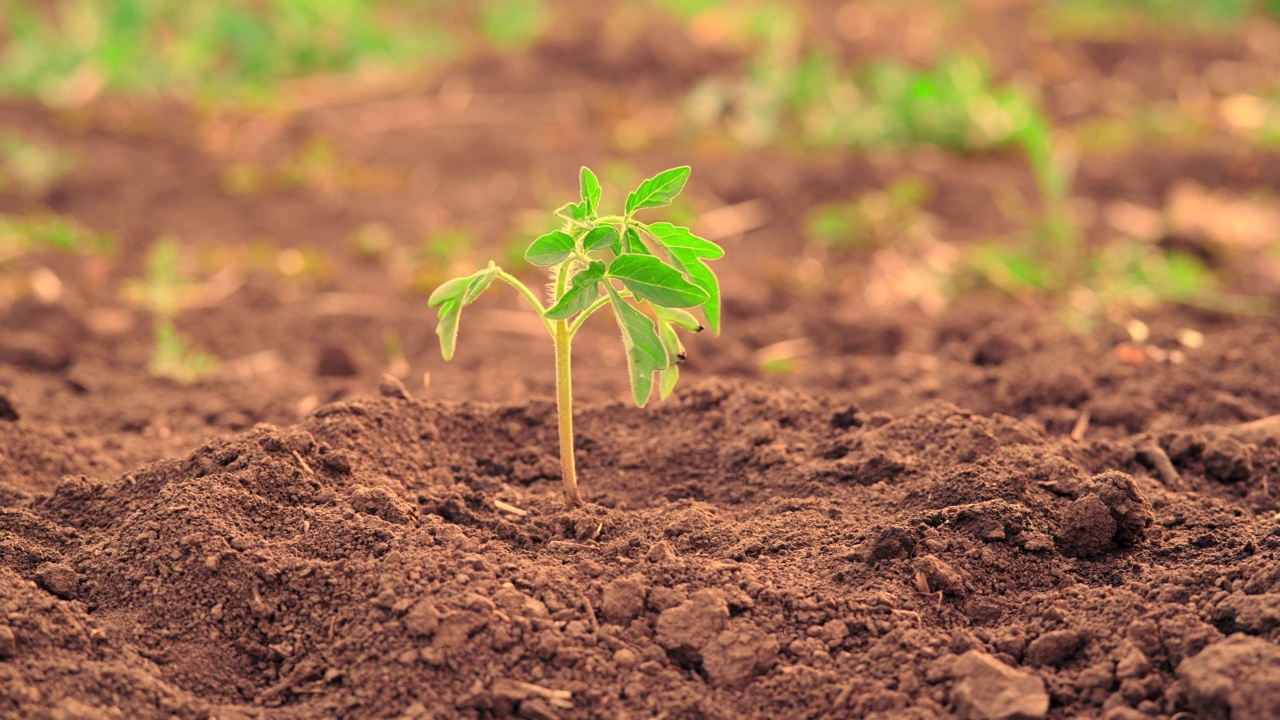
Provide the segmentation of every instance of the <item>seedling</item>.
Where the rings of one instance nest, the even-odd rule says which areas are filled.
[[[563,489],[566,506],[582,505],[576,477],[572,415],[571,342],[588,318],[606,305],[612,309],[625,348],[633,399],[642,408],[652,395],[655,381],[664,400],[675,387],[685,352],[675,328],[696,332],[704,326],[689,310],[699,309],[713,333],[719,334],[720,298],[718,279],[705,262],[723,257],[722,248],[693,234],[688,228],[664,222],[646,223],[635,218],[638,211],[669,205],[685,185],[691,169],[687,166],[666,170],[646,180],[626,198],[624,215],[600,215],[601,186],[595,174],[584,166],[580,173],[580,202],[563,204],[554,214],[563,222],[562,229],[537,237],[524,253],[527,262],[549,268],[551,280],[546,305],[522,282],[493,263],[474,274],[446,281],[429,297],[428,306],[439,308],[438,334],[445,361],[454,355],[460,313],[497,279],[514,287],[536,309],[551,337],[555,351],[556,385]]]
[[[183,276],[179,262],[179,246],[175,239],[163,239],[154,246],[148,258],[148,273],[146,278],[128,285],[129,294],[152,313],[154,322],[153,332],[154,346],[148,369],[153,375],[170,378],[184,384],[189,384],[214,371],[217,366],[216,358],[193,348],[188,340],[176,327],[174,319],[187,302],[193,290],[193,284]]]

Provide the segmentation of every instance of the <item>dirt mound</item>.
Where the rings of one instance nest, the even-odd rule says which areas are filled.
[[[993,697],[1006,684],[1052,717],[1227,711],[1267,718],[1265,681],[1209,688],[1197,665],[1247,659],[1260,678],[1274,672],[1273,643],[1280,639],[1279,524],[1223,494],[1173,492],[1142,465],[1132,441],[1083,445],[1006,416],[979,416],[939,401],[898,417],[782,390],[713,380],[696,384],[656,410],[597,403],[583,408],[580,465],[590,506],[569,513],[559,508],[552,408],[545,402],[493,405],[369,399],[323,406],[294,428],[263,425],[110,481],[69,475],[50,493],[0,508],[0,577],[7,620],[0,628],[0,710],[15,717],[650,717],[985,717],[1005,716]],[[1188,483],[1224,484],[1205,454],[1171,453]],[[1229,484],[1263,486],[1278,446],[1252,445],[1252,470]]]

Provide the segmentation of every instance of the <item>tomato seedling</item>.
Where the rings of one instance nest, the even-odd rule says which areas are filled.
[[[497,279],[514,287],[538,312],[551,337],[555,351],[557,405],[564,500],[567,506],[582,505],[576,474],[572,417],[571,342],[589,316],[606,306],[612,308],[625,350],[634,402],[642,408],[653,393],[655,381],[664,400],[674,388],[685,353],[675,328],[696,332],[704,326],[689,310],[699,308],[713,334],[720,333],[720,295],[718,279],[705,262],[723,257],[722,247],[695,235],[687,228],[663,222],[644,223],[634,217],[638,211],[669,205],[685,186],[691,168],[685,166],[667,170],[645,181],[628,195],[622,215],[600,215],[601,185],[593,172],[584,166],[580,173],[580,201],[565,204],[554,213],[563,223],[561,229],[536,238],[524,253],[528,262],[550,268],[551,280],[547,305],[522,282],[493,263],[471,275],[446,281],[431,294],[427,305],[439,308],[438,334],[445,361],[454,355],[460,313]]]

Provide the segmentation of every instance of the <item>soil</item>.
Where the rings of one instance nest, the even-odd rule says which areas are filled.
[[[525,57],[487,56],[415,87],[321,97],[286,114],[209,114],[157,100],[104,99],[74,111],[0,102],[0,125],[71,147],[78,166],[43,198],[0,193],[0,212],[54,211],[117,237],[119,253],[108,260],[37,253],[8,266],[15,277],[50,269],[62,282],[53,297],[6,296],[0,333],[0,716],[56,720],[112,718],[1149,718],[1280,718],[1280,386],[1280,338],[1274,315],[1236,316],[1175,306],[1100,319],[1090,333],[1070,332],[1047,306],[979,292],[932,303],[881,276],[883,253],[813,254],[802,234],[812,207],[878,188],[904,173],[927,177],[937,190],[926,209],[956,246],[1016,229],[998,207],[1009,190],[1033,198],[1035,183],[1019,157],[731,151],[718,142],[619,149],[619,108],[669,108],[699,77],[737,64],[678,35],[665,47],[645,35],[628,44],[554,40]],[[550,345],[513,296],[488,296],[465,312],[457,359],[440,362],[430,314],[393,262],[354,259],[352,235],[377,222],[408,248],[425,234],[468,226],[480,239],[462,268],[498,253],[520,213],[571,192],[578,167],[621,155],[647,171],[689,162],[694,207],[745,223],[723,232],[724,335],[692,337],[680,387],[667,402],[635,409],[610,323],[590,323],[576,346],[578,461],[587,507],[561,508]],[[1219,147],[1142,149],[1082,157],[1075,194],[1095,206],[1120,201],[1158,207],[1180,180],[1241,192],[1280,185],[1280,154],[1241,149],[1218,137]],[[181,314],[179,328],[224,361],[216,374],[185,386],[147,374],[151,321],[120,289],[143,272],[148,247],[166,233],[211,256],[212,299]],[[1015,63],[1047,50],[1156,73],[1177,38],[1149,44],[1034,40],[1003,50]],[[244,194],[227,190],[227,174],[242,166],[277,167],[322,137],[342,161],[305,181]],[[329,259],[329,271],[290,277],[243,260],[261,248],[303,248]],[[1196,61],[1242,60],[1227,40],[1194,44]],[[785,342],[802,349],[787,367],[764,370],[760,354]],[[1273,297],[1274,278],[1240,272],[1238,288]],[[661,141],[675,126],[661,109],[648,132]],[[1110,239],[1102,220],[1085,223],[1090,243]]]

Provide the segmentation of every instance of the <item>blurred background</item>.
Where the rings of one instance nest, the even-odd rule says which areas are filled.
[[[414,391],[489,399],[550,393],[550,346],[517,297],[486,299],[465,313],[458,360],[441,364],[425,296],[442,281],[493,260],[527,277],[522,248],[554,225],[549,212],[575,196],[578,167],[590,164],[604,180],[607,207],[653,172],[682,163],[695,168],[687,192],[666,216],[724,244],[725,338],[691,347],[693,372],[754,376],[802,375],[806,358],[898,347],[886,323],[925,321],[977,297],[1048,313],[1079,333],[1111,322],[1141,336],[1143,314],[1174,306],[1237,317],[1272,313],[1280,275],[1280,3],[1275,0],[809,0],[605,0],[589,3],[558,0],[0,0],[0,357],[17,383],[56,370],[83,392],[163,381],[222,389],[200,404],[205,421],[229,429],[306,410],[345,392],[343,382],[396,374]],[[591,351],[607,366],[623,362],[604,321]],[[618,397],[626,376],[583,381],[587,397]],[[269,379],[273,391],[226,401],[226,387]]]

